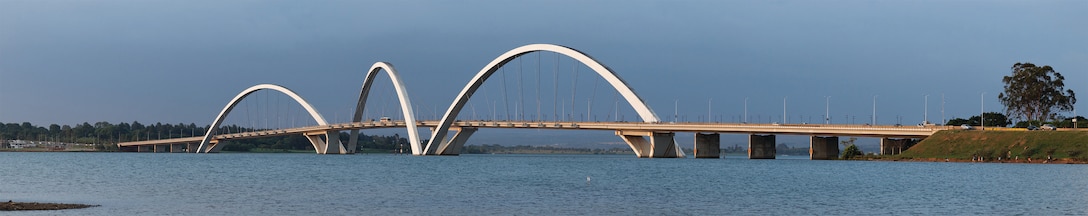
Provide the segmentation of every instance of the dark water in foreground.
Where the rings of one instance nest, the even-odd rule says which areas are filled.
[[[631,155],[469,155],[454,157],[420,157],[395,155],[91,153],[0,153],[0,200],[82,203],[103,205],[95,208],[59,211],[1,212],[6,215],[360,215],[648,215],[693,215],[716,214],[747,215],[866,215],[881,214],[960,215],[968,214],[1031,215],[1088,215],[1088,165],[937,163],[844,161],[811,161],[801,158],[771,160],[723,159],[638,159]]]

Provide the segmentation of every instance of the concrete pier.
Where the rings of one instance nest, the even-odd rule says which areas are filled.
[[[667,132],[637,131],[627,131],[617,130],[616,135],[622,138],[635,152],[638,157],[643,158],[679,158],[684,156],[674,141],[675,133]]]
[[[185,144],[170,144],[170,150],[169,152],[173,153],[177,153],[184,152],[184,148]]]
[[[660,158],[677,157],[675,138],[674,140],[675,134],[670,132],[666,133],[655,132],[650,136],[651,142],[652,151],[651,157]]]
[[[153,150],[155,153],[168,152],[169,150],[170,145],[168,144],[164,144],[162,145],[154,145],[154,149]]]
[[[342,145],[339,135],[340,135],[339,130],[325,130],[327,131],[322,131],[303,133],[315,148],[319,154],[347,154],[351,152]],[[206,152],[219,152],[222,146],[217,144]]]
[[[761,135],[751,134],[749,137],[749,146],[748,153],[749,159],[775,159],[776,154],[775,135]]]
[[[838,137],[830,137],[810,136],[810,160],[828,160],[837,159],[839,156],[839,148]]]
[[[918,141],[914,139],[900,139],[886,138],[882,138],[880,142],[880,155],[896,155],[907,149],[907,147]]]
[[[720,134],[714,133],[709,134],[699,133],[695,133],[695,149],[694,147],[695,158],[720,158]]]
[[[457,132],[451,137],[447,148],[440,155],[459,155],[465,144],[466,144],[469,137],[479,129],[475,127],[459,127],[461,128],[456,128]]]

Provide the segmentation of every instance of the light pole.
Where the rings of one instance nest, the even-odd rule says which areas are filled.
[[[712,98],[709,98],[708,101],[708,121],[707,121],[708,123],[712,122],[711,109],[712,111]]]
[[[785,96],[783,100],[783,111],[782,124],[786,124],[787,122],[786,105],[787,100],[788,96]]]
[[[748,97],[745,97],[744,104],[744,110],[743,123],[748,123],[748,117],[747,113],[748,109],[747,110],[748,101]]]
[[[874,95],[873,98],[873,107],[872,124],[870,125],[876,125],[876,118],[877,120],[876,111],[876,103],[878,95]]]
[[[829,105],[829,100],[831,96],[825,96],[825,124],[830,124]]]
[[[929,124],[928,119],[928,96],[930,95],[926,94],[928,95],[924,95],[925,100],[924,107],[924,118],[923,125],[925,125]]]
[[[674,118],[673,122],[676,122],[678,117],[678,100],[677,98],[674,102]]]
[[[984,124],[984,96],[986,92],[982,92],[980,98],[980,130],[984,130],[985,125]]]

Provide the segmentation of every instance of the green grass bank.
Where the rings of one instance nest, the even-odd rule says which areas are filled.
[[[948,130],[939,132],[925,139],[898,156],[903,159],[933,159],[970,160],[974,157],[983,157],[986,161],[1007,160],[1013,159],[1026,160],[1030,158],[1034,160],[1045,160],[1049,156],[1055,160],[1088,162],[1088,131],[972,131]]]

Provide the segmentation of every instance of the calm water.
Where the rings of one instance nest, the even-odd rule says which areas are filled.
[[[544,215],[692,215],[715,214],[757,215],[861,215],[886,214],[947,215],[982,214],[1021,215],[1088,215],[1088,165],[940,163],[837,161],[810,161],[803,157],[773,160],[721,159],[638,159],[631,155],[469,155],[454,157],[420,157],[393,155],[90,153],[0,153],[0,200],[83,203],[103,205],[95,208],[62,211],[4,212],[13,215],[339,215]]]

